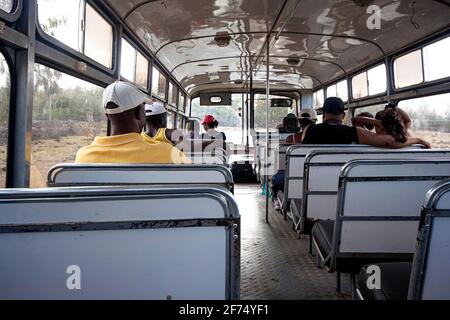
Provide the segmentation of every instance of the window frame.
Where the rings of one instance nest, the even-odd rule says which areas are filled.
[[[38,5],[36,5],[36,41],[40,40],[44,43],[63,51],[65,53],[73,56],[77,59],[105,72],[110,75],[114,76],[119,73],[117,61],[119,41],[121,40],[118,28],[116,23],[102,11],[94,1],[90,0],[82,0],[86,6],[87,2],[101,17],[111,25],[113,34],[112,49],[112,67],[109,68],[84,54],[72,48],[44,31],[41,26],[39,19],[38,9]],[[83,15],[84,21],[86,10],[84,6]],[[85,37],[83,31],[83,43]]]
[[[450,76],[438,79],[431,81],[426,81],[425,78],[424,49],[424,48],[434,44],[440,41],[450,37],[450,35],[445,34],[427,43],[425,42],[418,46],[414,46],[411,48],[398,54],[392,56],[391,65],[392,70],[393,88],[393,93],[399,93],[407,91],[413,89],[423,87],[432,86],[436,84],[443,83],[450,81]],[[423,81],[420,83],[412,85],[406,87],[398,88],[396,86],[394,66],[395,61],[400,58],[413,52],[420,50],[421,52],[422,69],[422,73]]]
[[[168,82],[167,95],[167,101],[168,105],[169,105],[176,108],[177,110],[179,107],[179,101],[180,91],[181,91],[175,83],[174,83],[170,78]],[[170,90],[170,86],[172,86],[173,90],[177,90],[176,99],[175,104],[171,103]]]
[[[160,67],[159,67],[154,63],[152,63],[151,70],[152,70],[151,75],[151,79],[150,92],[152,97],[157,98],[163,102],[166,103],[168,102],[168,89],[169,85],[168,84],[170,80],[168,76],[163,72],[162,72]],[[166,83],[164,97],[158,95],[153,93],[153,73],[154,75],[153,69],[154,69],[158,70],[159,74],[159,76],[163,75],[166,79]],[[159,78],[158,80],[158,88],[159,86]]]
[[[10,13],[0,9],[0,19],[4,20],[7,22],[11,23],[15,22],[20,18],[23,8],[23,0],[14,0],[13,7]]]
[[[151,64],[151,59],[142,51],[138,48],[137,47],[126,34],[123,34],[121,38],[121,50],[120,61],[122,61],[122,40],[126,41],[134,50],[134,71],[133,78],[135,79],[128,79],[122,76],[121,72],[122,70],[122,63],[120,62],[121,67],[118,71],[119,74],[121,78],[134,84],[138,86],[138,87],[147,91],[152,88],[149,88],[150,83],[149,79],[151,75],[151,71],[150,73],[152,62]],[[147,77],[146,86],[144,87],[139,84],[136,82],[137,74],[137,61],[138,53],[140,53],[146,60],[148,64],[147,67],[148,68],[147,73]]]

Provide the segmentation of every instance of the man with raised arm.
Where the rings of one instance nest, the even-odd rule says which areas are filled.
[[[308,126],[302,144],[351,144],[353,143],[385,148],[397,149],[416,144],[421,144],[430,149],[430,144],[422,139],[407,137],[406,142],[398,142],[392,135],[384,134],[376,134],[359,127],[350,127],[342,124],[345,116],[345,106],[342,100],[338,98],[333,97],[327,99],[324,104],[323,109],[324,118],[322,124]]]
[[[112,84],[105,89],[103,96],[103,105],[105,113],[111,124],[111,136],[107,137],[96,137],[92,144],[82,148],[78,151],[75,162],[80,164],[83,163],[122,163],[131,164],[135,163],[164,164],[190,163],[190,160],[185,157],[184,154],[170,144],[157,142],[151,143],[145,141],[141,134],[145,124],[145,98],[143,93],[133,85],[129,83],[119,81]]]

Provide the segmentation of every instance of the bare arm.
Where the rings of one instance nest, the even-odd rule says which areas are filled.
[[[377,147],[393,149],[399,149],[410,146],[416,144],[421,144],[425,146],[426,149],[431,147],[429,143],[419,138],[408,138],[406,142],[402,143],[396,142],[394,138],[390,135],[376,134],[365,130],[361,128],[356,128],[357,130],[358,139],[360,144],[365,144]]]
[[[374,119],[366,117],[354,117],[356,118],[352,118],[352,122],[353,126],[357,127],[370,126],[380,127],[382,126],[381,121]]]

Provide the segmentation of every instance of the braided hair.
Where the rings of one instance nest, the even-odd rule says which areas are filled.
[[[388,133],[394,137],[396,142],[403,143],[407,142],[407,136],[405,127],[395,107],[391,105],[388,105],[385,110],[380,112],[376,114],[376,119],[381,121],[383,127]]]

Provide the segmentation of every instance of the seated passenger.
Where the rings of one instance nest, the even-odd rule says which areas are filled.
[[[145,98],[142,92],[134,86],[125,82],[115,82],[106,88],[103,95],[103,105],[105,113],[111,124],[111,136],[107,137],[96,137],[92,144],[82,148],[78,151],[75,162],[79,164],[86,163],[123,163],[127,164],[138,163],[157,164],[190,163],[190,160],[185,157],[184,154],[169,144],[157,142],[149,143],[145,141],[141,134],[145,124],[145,109],[144,105]]]
[[[411,119],[405,111],[399,108],[393,104],[388,104],[383,111],[378,112],[375,119],[364,117],[359,116],[352,119],[354,125],[374,126],[376,133],[390,135],[394,138],[396,142],[403,143],[407,141],[410,136],[409,130],[412,125]]]
[[[288,137],[286,141],[287,144],[291,144],[302,143],[304,137],[304,133],[310,125],[315,124],[317,121],[317,114],[315,110],[313,109],[303,109],[299,121],[301,128],[302,131],[294,135]]]
[[[217,131],[216,129],[218,128],[219,124],[217,120],[211,115],[207,115],[203,120],[201,124],[202,124],[206,133],[202,134],[201,137],[202,140],[221,140],[225,142],[227,139],[225,133]]]
[[[342,124],[345,116],[345,107],[343,101],[338,98],[333,97],[326,100],[323,107],[324,117],[324,123],[316,125],[311,125],[307,128],[302,144],[351,144],[353,143],[369,145],[377,147],[397,149],[409,146],[415,144],[421,144],[430,149],[429,143],[419,138],[408,138],[403,142],[397,141],[392,135],[386,134],[373,133],[358,127],[350,127]]]
[[[161,102],[157,101],[152,104],[148,104],[145,106],[146,116],[146,130],[142,134],[145,140],[149,142],[159,142],[168,143],[174,145],[179,144],[183,139],[183,134],[178,130],[171,129],[167,129],[167,110]]]

